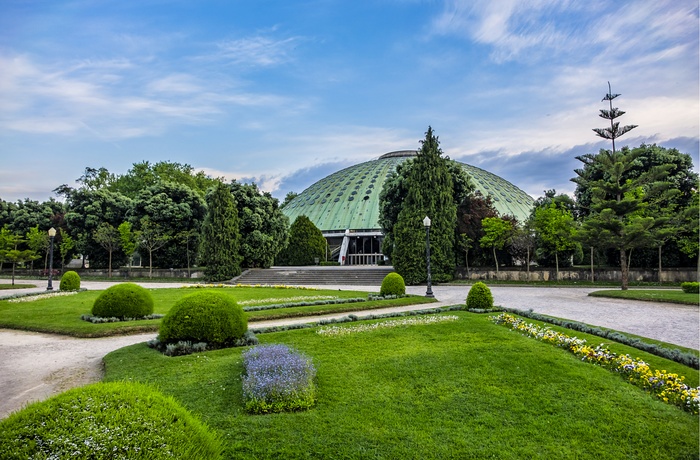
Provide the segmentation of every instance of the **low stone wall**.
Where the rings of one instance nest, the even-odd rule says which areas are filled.
[[[470,268],[468,276],[466,267],[457,267],[455,274],[455,279],[466,280],[539,281],[548,281],[556,279],[556,268],[542,268],[532,269],[528,272],[524,270],[508,268],[499,270],[483,268],[482,267]],[[678,283],[690,281],[698,281],[698,270],[690,268],[670,268],[661,272],[661,281],[665,283]],[[591,269],[575,269],[567,268],[559,270],[559,280],[591,282]],[[646,269],[631,269],[629,275],[629,282],[659,282],[658,270]],[[593,274],[595,281],[621,282],[621,271],[613,269],[594,269]]]
[[[152,271],[152,278],[186,278],[199,279],[203,277],[203,272],[195,269],[190,270],[189,276],[187,269],[158,269],[154,268]],[[120,278],[124,279],[135,278],[149,278],[149,268],[131,268],[121,267],[117,269],[112,269],[112,278]],[[64,272],[70,270],[76,271],[80,276],[91,276],[108,277],[109,274],[107,269],[97,269],[65,268]],[[48,276],[47,272],[43,270],[31,270],[18,269],[14,272],[18,276]],[[12,271],[4,268],[0,274],[4,277],[9,277]],[[61,270],[54,268],[54,278],[60,278]]]

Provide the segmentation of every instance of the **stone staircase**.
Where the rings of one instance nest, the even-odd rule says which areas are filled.
[[[375,286],[380,287],[385,276],[395,270],[390,266],[308,266],[304,267],[274,267],[267,269],[249,269],[231,281],[234,284],[238,283],[245,284],[269,284],[274,285],[278,284],[291,285],[344,285]]]

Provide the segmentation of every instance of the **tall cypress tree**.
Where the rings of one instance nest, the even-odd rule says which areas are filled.
[[[239,251],[241,238],[239,232],[238,213],[235,200],[229,188],[222,183],[218,183],[209,192],[206,197],[208,209],[202,229],[202,243],[200,255],[202,262],[205,266],[204,275],[206,280],[211,282],[226,281],[241,273],[240,263],[242,259]]]
[[[436,281],[448,281],[452,279],[455,267],[454,242],[456,223],[456,205],[453,195],[453,182],[447,158],[442,156],[438,138],[434,134],[433,129],[429,127],[420,149],[408,172],[405,185],[407,194],[394,229],[394,239],[395,243],[392,259],[394,267],[404,278],[407,283],[414,284],[425,281],[427,277],[426,250],[426,233],[422,220],[427,216],[431,219],[430,238],[431,268],[432,278]]]

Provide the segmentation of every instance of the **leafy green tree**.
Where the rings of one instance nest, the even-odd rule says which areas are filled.
[[[602,101],[610,101],[610,110],[601,110],[601,117],[611,120],[611,128],[593,130],[600,136],[612,140],[612,151],[602,150],[596,155],[587,155],[579,158],[588,168],[588,175],[586,169],[575,171],[579,177],[573,179],[579,186],[590,190],[590,213],[583,221],[581,232],[583,238],[600,246],[618,250],[622,276],[621,289],[628,290],[629,268],[628,259],[632,250],[636,248],[652,247],[654,240],[654,230],[665,223],[666,219],[650,215],[647,211],[650,203],[665,198],[665,192],[672,184],[665,179],[673,168],[672,164],[663,164],[654,166],[642,171],[635,171],[637,159],[644,153],[641,149],[631,150],[626,147],[619,151],[615,150],[615,139],[636,126],[631,125],[620,128],[615,119],[625,113],[612,106],[612,100],[618,96],[609,92]]]
[[[397,272],[402,275],[407,284],[414,284],[427,280],[426,252],[423,222],[424,217],[430,217],[432,223],[430,231],[432,278],[437,281],[449,281],[453,276],[455,264],[455,237],[457,220],[456,213],[457,206],[454,195],[454,185],[448,159],[442,156],[438,138],[429,126],[425,139],[421,143],[421,149],[409,168],[405,179],[407,194],[402,208],[399,212],[394,229],[394,250],[392,254],[393,265]]]
[[[60,241],[59,245],[59,250],[61,257],[61,262],[62,270],[65,266],[65,262],[74,256],[75,241],[71,237],[65,230],[59,228]]]
[[[12,265],[11,285],[15,285],[15,269],[17,264],[28,262],[36,259],[39,257],[36,252],[29,249],[22,250],[17,248],[26,241],[19,235],[10,232],[5,227],[3,232],[0,236],[0,266],[5,262],[13,264]]]
[[[482,223],[482,227],[484,231],[484,236],[479,240],[481,247],[488,247],[492,248],[497,273],[499,270],[499,265],[496,251],[497,249],[502,250],[511,237],[513,232],[513,227],[511,222],[497,217],[491,217],[483,219]]]
[[[459,233],[457,237],[457,244],[460,249],[464,252],[465,256],[465,266],[467,271],[467,275],[469,278],[469,260],[468,262],[469,251],[473,246],[474,241],[465,233]]]
[[[525,261],[527,272],[529,275],[530,269],[531,257],[536,246],[536,241],[535,232],[532,219],[529,219],[521,225],[516,225],[514,228],[513,234],[510,241],[511,255],[516,259]]]
[[[394,246],[394,227],[398,219],[399,213],[408,194],[407,183],[406,179],[415,159],[410,159],[399,164],[395,170],[391,172],[385,181],[379,196],[379,223],[383,230],[384,236],[382,247],[382,253],[391,260]],[[447,168],[452,179],[452,195],[455,205],[460,205],[475,189],[474,183],[459,163],[445,158]],[[458,242],[458,231],[456,231],[454,253],[456,258],[463,249]]]
[[[125,195],[131,198],[136,199],[144,189],[152,187],[163,182],[182,185],[192,190],[203,198],[208,189],[213,186],[215,182],[221,182],[221,179],[213,179],[202,171],[195,171],[192,166],[175,162],[163,161],[152,164],[147,161],[135,163],[127,173],[116,178],[110,186],[111,190]]]
[[[241,273],[240,263],[242,258],[240,254],[240,235],[237,210],[235,200],[229,189],[226,185],[218,183],[211,189],[206,198],[207,207],[208,211],[202,227],[202,239],[200,257],[205,266],[204,274],[206,280],[212,282],[229,280]]]
[[[201,196],[194,190],[185,185],[172,182],[158,182],[142,190],[138,195],[129,214],[129,219],[134,225],[138,225],[141,220],[146,218],[152,223],[158,225],[161,230],[168,238],[166,243],[158,252],[153,254],[153,262],[155,266],[166,267],[184,267],[187,263],[188,254],[187,250],[188,242],[177,236],[183,233],[192,231],[191,247],[198,247],[198,238],[202,223],[206,214],[206,204]]]
[[[465,197],[457,208],[458,223],[457,228],[458,234],[465,234],[470,241],[478,243],[484,235],[484,231],[482,225],[482,221],[486,218],[499,216],[490,197],[484,197],[478,190]],[[473,262],[477,265],[486,264],[488,260],[482,247],[479,244],[475,244],[471,251]],[[465,257],[469,256],[468,252]]]
[[[694,191],[692,195],[692,199],[689,205],[682,213],[680,221],[680,225],[681,235],[677,238],[678,245],[681,251],[690,257],[696,257],[698,268],[698,273],[700,276],[700,259],[699,255],[700,243],[700,203],[698,191]]]
[[[66,210],[65,219],[68,231],[76,243],[76,249],[85,257],[89,257],[92,268],[107,268],[109,261],[109,254],[94,238],[94,233],[101,223],[107,223],[115,227],[127,220],[127,216],[133,205],[133,201],[121,194],[102,189],[92,191],[86,188],[72,189],[67,188],[60,192],[66,196]],[[122,252],[113,253],[113,264],[124,265],[126,261],[126,257]]]
[[[282,209],[288,205],[292,200],[298,196],[298,193],[291,191],[286,194],[284,201],[280,204],[279,208]]]
[[[296,266],[313,265],[316,259],[323,260],[325,256],[327,243],[322,233],[307,216],[299,215],[292,224],[289,231],[289,239],[286,248],[279,253],[278,260],[280,265],[289,265]]]
[[[136,250],[140,236],[139,232],[135,231],[132,224],[129,222],[123,222],[118,226],[117,230],[119,234],[120,246],[123,252],[128,258],[128,266],[131,266],[131,258]]]
[[[269,268],[273,263],[277,255],[287,243],[289,222],[287,217],[283,214],[276,199],[268,192],[261,192],[255,184],[241,184],[234,181],[229,186],[237,204],[241,238],[240,252],[243,257],[242,266],[248,268]]]
[[[543,245],[543,249],[555,255],[556,271],[557,280],[559,280],[559,253],[575,248],[577,244],[575,239],[576,233],[576,225],[572,215],[569,211],[558,207],[553,203],[546,207],[538,208],[535,212],[533,224],[536,231]]]
[[[161,225],[152,221],[147,217],[143,217],[140,222],[139,239],[138,243],[141,249],[149,254],[149,278],[152,278],[153,260],[153,254],[158,250],[162,248],[167,244],[171,237],[170,235],[166,233]]]
[[[118,230],[108,223],[101,223],[94,232],[93,237],[97,243],[101,245],[109,254],[108,271],[108,277],[112,277],[112,254],[121,248],[120,236]]]
[[[50,247],[50,243],[48,233],[39,230],[39,225],[33,227],[25,234],[26,240],[25,240],[30,250],[37,254],[45,253],[46,257],[48,257]],[[31,267],[33,270],[33,259],[31,262]]]

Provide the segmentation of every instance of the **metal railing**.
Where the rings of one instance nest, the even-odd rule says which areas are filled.
[[[346,256],[345,265],[378,265],[379,261],[383,260],[383,253],[373,253],[371,254],[349,254]]]

